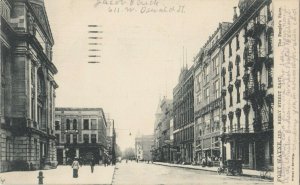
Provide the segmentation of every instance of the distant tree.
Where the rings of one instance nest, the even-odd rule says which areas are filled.
[[[135,155],[134,148],[130,147],[128,148],[126,148],[123,153],[123,158],[128,159],[134,159],[135,157]]]

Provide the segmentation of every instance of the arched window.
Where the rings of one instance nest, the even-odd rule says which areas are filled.
[[[233,66],[232,62],[229,62],[228,70],[229,72],[229,81],[232,81],[232,70]]]
[[[235,63],[236,67],[236,75],[237,77],[240,76],[240,65],[239,67],[240,61],[240,56],[238,55],[237,54]]]
[[[70,130],[70,120],[68,118],[66,121],[66,130]]]
[[[75,118],[73,121],[73,130],[77,130],[77,120]]]

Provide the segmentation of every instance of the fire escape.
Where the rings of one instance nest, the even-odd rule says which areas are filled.
[[[246,88],[243,94],[243,98],[249,102],[252,106],[254,113],[253,125],[254,127],[254,132],[260,132],[269,128],[270,118],[269,109],[266,103],[265,98],[267,90],[266,84],[261,82],[261,78],[263,63],[268,60],[266,48],[262,47],[262,45],[259,37],[266,28],[267,22],[265,16],[260,15],[254,19],[249,22],[247,27],[245,31],[245,38],[246,44],[244,56],[245,60],[244,66],[245,68],[245,75],[243,76],[243,80]]]

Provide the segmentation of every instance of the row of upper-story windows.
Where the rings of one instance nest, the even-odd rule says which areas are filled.
[[[84,143],[97,143],[97,134],[82,134],[83,142]],[[72,134],[65,134],[66,139],[65,143],[74,143],[74,144],[78,143],[78,134],[74,134],[76,133]],[[60,136],[64,137],[64,135],[56,134],[55,133],[57,143],[61,143],[61,139]]]
[[[196,95],[196,104],[198,105],[203,102],[206,104],[210,103],[210,102],[215,100],[216,99],[220,97],[220,83],[218,78],[217,80],[213,81],[213,83],[209,86],[204,87],[206,88],[200,88]],[[213,93],[210,93],[211,92]]]
[[[84,130],[94,130],[98,129],[97,124],[97,119],[83,119],[83,124],[81,128]],[[78,123],[77,119],[66,119],[65,128],[67,130],[76,130],[80,129],[78,127]],[[55,120],[55,130],[61,130],[61,122],[57,120],[56,122]]]
[[[194,139],[194,127],[191,127],[184,129],[174,134],[174,142],[178,144],[183,141],[187,141],[188,140]]]

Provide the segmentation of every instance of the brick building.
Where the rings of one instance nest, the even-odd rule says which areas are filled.
[[[274,160],[273,157],[273,106],[274,102],[273,87],[273,25],[272,0],[263,1],[259,0],[240,0],[238,6],[240,14],[238,16],[235,8],[233,23],[226,34],[223,35],[219,42],[223,54],[222,59],[222,67],[221,75],[223,111],[222,112],[223,142],[223,159],[242,159],[245,168],[258,169],[267,167],[272,168]]]
[[[0,134],[0,146],[1,150],[0,157],[0,171],[35,169],[43,168],[45,166],[56,166],[55,137],[53,131],[55,96],[55,90],[58,86],[54,80],[53,76],[58,72],[52,61],[52,47],[54,43],[43,0],[0,0],[1,16],[1,48],[0,52],[1,56],[0,74],[1,87],[0,94],[1,98],[0,105],[0,121],[1,125]]]
[[[107,126],[106,119],[102,108],[55,108],[55,130],[54,132],[57,139],[57,159],[59,164],[70,164],[75,157],[79,157],[81,162],[84,164],[89,162],[92,158],[98,163],[102,163],[106,156],[103,151],[107,150],[106,143],[107,137],[106,139]]]
[[[221,131],[220,133],[221,101],[221,75],[220,71],[221,67],[221,54],[220,49],[218,46],[218,42],[222,35],[226,32],[228,28],[231,24],[223,22],[224,23],[220,23],[216,31],[209,38],[195,59],[194,63],[195,89],[194,87],[195,98],[194,102],[195,120],[195,162],[199,163],[202,158],[211,158],[214,162],[220,155],[220,137]]]
[[[191,163],[193,159],[194,141],[194,73],[193,71],[194,69],[192,65],[190,68],[184,67],[181,71],[179,78],[179,82],[173,90],[173,104],[174,126],[174,132],[173,130],[174,138],[174,146],[179,148],[179,152],[175,159],[178,161],[187,163]]]

